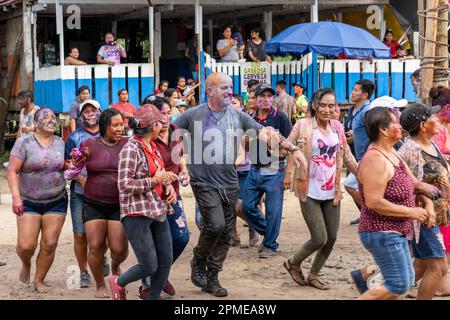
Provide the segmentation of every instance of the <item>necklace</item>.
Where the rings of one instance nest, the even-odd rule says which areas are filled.
[[[224,112],[223,111],[219,118],[216,117],[209,107],[207,107],[210,114],[214,119],[216,123],[216,125],[219,125],[220,120],[223,118],[226,113],[226,109]]]

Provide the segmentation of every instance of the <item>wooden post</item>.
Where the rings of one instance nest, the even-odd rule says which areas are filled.
[[[418,17],[419,21],[419,33],[423,38],[425,35],[425,17],[421,16]],[[419,41],[419,51],[418,55],[421,56],[423,56],[424,50],[424,41],[419,35],[420,40]],[[425,10],[426,3],[426,0],[418,0],[418,10],[421,11]]]
[[[154,8],[153,6],[149,6],[148,17],[149,15],[149,53],[148,62],[154,64],[154,62],[153,60],[155,55],[154,54]]]
[[[21,88],[24,89],[33,89],[33,61],[32,38],[32,15],[31,6],[27,1],[23,1],[23,51],[23,65],[24,67],[22,75]]]
[[[427,11],[426,26],[424,52],[421,63],[421,90],[420,94],[422,99],[425,103],[428,98],[429,91],[433,85],[434,71],[434,66],[433,59],[435,55],[436,44],[435,44],[437,32],[437,11]],[[427,0],[427,4],[426,9],[428,10],[433,9],[437,9],[438,5],[438,0]]]
[[[437,87],[438,85],[448,86],[448,36],[447,31],[448,23],[448,7],[447,0],[439,0],[438,4],[439,8],[447,8],[446,10],[440,10],[438,14],[437,29],[437,35],[436,39],[438,43],[436,46],[435,56],[437,60],[435,62],[435,68],[433,86]]]

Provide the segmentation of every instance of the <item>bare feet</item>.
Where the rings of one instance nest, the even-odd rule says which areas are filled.
[[[97,287],[97,291],[95,295],[96,298],[104,299],[105,298],[110,298],[110,295],[108,290],[106,286],[107,285],[102,285],[104,286]]]
[[[44,282],[40,281],[35,281],[34,284],[35,290],[39,293],[48,293],[50,291],[50,287],[45,284]]]
[[[22,268],[19,275],[19,280],[24,283],[27,284],[31,283],[30,282],[30,277],[31,265],[28,265],[22,264]]]
[[[417,290],[413,287],[411,287],[408,291],[408,292],[405,297],[408,298],[413,299],[417,298],[417,292],[416,292]]]
[[[435,296],[438,297],[446,297],[450,296],[450,287],[445,288],[444,290],[440,290],[435,293]]]

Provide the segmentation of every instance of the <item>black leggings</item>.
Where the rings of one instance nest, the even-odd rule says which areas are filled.
[[[145,217],[125,217],[122,221],[126,234],[138,261],[138,264],[130,268],[118,278],[118,284],[123,287],[130,283],[141,279],[150,276],[151,282],[152,283],[148,297],[149,300],[158,300],[162,290],[168,279],[172,262],[172,241],[170,229],[168,221],[161,222]]]

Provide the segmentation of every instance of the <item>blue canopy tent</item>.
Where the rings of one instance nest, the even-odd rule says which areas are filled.
[[[285,54],[289,53],[298,55],[312,52],[314,62],[313,73],[313,90],[316,89],[316,81],[315,73],[317,69],[317,54],[325,56],[337,56],[342,53],[349,58],[367,58],[372,57],[386,59],[391,57],[390,49],[374,36],[366,30],[346,24],[338,22],[326,21],[321,22],[305,23],[295,25],[288,28],[278,34],[265,44],[264,48],[266,53],[270,55]]]

